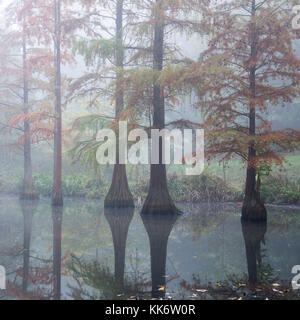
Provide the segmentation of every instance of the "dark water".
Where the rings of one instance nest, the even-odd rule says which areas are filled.
[[[0,291],[1,299],[125,299],[131,297],[168,297],[180,299],[192,299],[190,288],[205,286],[210,282],[215,285],[231,276],[243,278],[255,277],[257,262],[265,268],[264,274],[276,273],[281,280],[292,281],[291,268],[300,264],[300,209],[268,207],[268,225],[259,226],[251,225],[242,225],[240,219],[240,209],[237,205],[223,204],[214,205],[202,204],[189,205],[177,204],[186,214],[180,217],[152,216],[141,217],[138,210],[104,211],[102,201],[95,200],[66,199],[63,211],[51,208],[48,200],[43,199],[36,203],[20,202],[17,198],[1,196],[0,201],[0,264],[6,268],[7,280],[7,291]],[[204,294],[202,298],[212,298]]]

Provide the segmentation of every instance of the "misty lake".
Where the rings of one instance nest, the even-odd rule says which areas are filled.
[[[294,265],[300,265],[300,210],[296,208],[282,207],[268,207],[268,224],[263,226],[241,226],[241,208],[236,204],[176,204],[185,213],[179,217],[160,216],[139,216],[140,209],[130,210],[104,210],[102,202],[98,200],[66,198],[63,210],[50,208],[49,199],[42,199],[36,202],[21,202],[15,197],[1,195],[0,200],[0,265],[5,266],[7,289],[0,292],[1,299],[117,299],[162,297],[176,299],[213,299],[203,288],[210,284],[217,286],[230,277],[247,279],[261,272],[266,277],[276,274],[279,279],[290,283],[293,277],[291,271]],[[256,263],[254,254],[261,269],[255,270]]]

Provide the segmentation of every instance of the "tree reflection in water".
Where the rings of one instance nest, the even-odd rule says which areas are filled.
[[[257,222],[246,221],[242,220],[242,230],[245,243],[247,264],[248,271],[249,285],[254,285],[258,282],[257,270],[257,266],[261,267],[262,263],[261,243],[265,244],[265,235],[267,231],[267,222],[263,222],[255,223]]]
[[[112,236],[114,251],[114,275],[108,266],[103,263],[96,261],[86,261],[83,259],[72,255],[72,262],[70,268],[77,282],[77,287],[71,287],[71,297],[77,299],[118,299],[131,296],[138,291],[139,284],[131,282],[129,278],[125,276],[126,244],[129,227],[134,215],[134,208],[130,207],[126,208],[105,208],[104,211],[105,217],[109,225]],[[92,290],[87,289],[86,286],[91,287]]]
[[[53,297],[56,301],[61,299],[61,266],[62,258],[61,249],[62,227],[63,207],[57,206],[52,206],[53,233]]]
[[[152,298],[164,298],[166,290],[166,266],[167,248],[169,236],[177,220],[178,216],[173,214],[155,214],[142,214],[141,216],[146,230],[149,238],[150,247],[151,265],[152,291]]]
[[[112,235],[114,248],[114,256],[115,276],[115,280],[117,284],[120,288],[120,290],[124,290],[124,278],[125,262],[126,244],[129,227],[133,217],[134,212],[134,208],[128,207],[130,208],[105,208],[105,216],[109,224]]]
[[[23,259],[22,267],[16,271],[16,275],[20,277],[22,282],[21,287],[19,284],[18,277],[15,277],[14,281],[8,281],[8,295],[21,300],[41,300],[50,299],[61,300],[61,268],[62,262],[61,249],[62,227],[62,220],[63,208],[59,207],[52,207],[53,235],[53,259],[47,259],[31,256],[31,243],[33,218],[38,208],[39,200],[20,200],[20,204],[23,217],[23,224],[24,236],[22,253]],[[34,266],[30,265],[34,262]]]
[[[268,220],[268,242],[266,247],[262,246],[267,230],[267,223],[255,223],[240,221],[240,215],[233,205],[194,205],[186,209],[187,214],[179,218],[173,215],[151,214],[133,215],[133,209],[113,210],[107,209],[103,212],[103,206],[92,202],[87,206],[85,201],[71,202],[63,210],[45,204],[42,199],[38,201],[12,201],[10,205],[16,210],[9,217],[10,224],[1,216],[3,231],[0,251],[2,264],[8,269],[7,291],[2,293],[0,298],[29,300],[40,299],[145,299],[155,298],[194,299],[273,299],[296,298],[292,294],[290,281],[282,267],[294,265],[298,240],[299,220],[298,212],[286,213],[274,208]],[[174,276],[167,270],[166,261],[168,252],[170,257],[174,256]],[[172,245],[169,240],[175,224],[177,229],[171,238],[177,245]],[[62,216],[65,224],[64,237],[62,237]],[[66,261],[67,252],[72,252],[72,259]]]
[[[105,216],[109,224],[112,235],[114,250],[114,259],[115,271],[113,275],[109,268],[103,263],[96,261],[85,261],[84,259],[73,256],[70,268],[74,277],[77,281],[78,287],[70,287],[72,291],[71,296],[76,299],[117,299],[132,298],[136,299],[143,298],[164,298],[166,290],[166,266],[167,248],[169,236],[177,220],[178,216],[173,214],[166,214],[162,215],[158,214],[142,214],[141,217],[149,238],[150,247],[151,263],[152,292],[149,296],[147,291],[148,283],[147,278],[139,277],[135,274],[131,277],[128,272],[125,278],[125,264],[126,242],[129,227],[133,217],[133,208],[111,209],[105,208]],[[93,288],[91,291],[87,287]]]
[[[22,286],[22,292],[24,295],[27,293],[29,277],[30,259],[30,246],[32,229],[32,225],[33,217],[37,209],[37,208],[39,201],[37,200],[20,200],[20,204],[23,215],[24,227],[23,253],[23,263]]]

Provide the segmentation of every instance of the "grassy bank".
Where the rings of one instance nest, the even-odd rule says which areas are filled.
[[[200,176],[188,176],[171,173],[168,178],[169,190],[170,194],[175,201],[190,202],[203,202],[207,201],[214,202],[237,202],[243,200],[243,188],[237,186],[226,181],[220,177],[210,173],[208,170]],[[275,173],[270,176],[263,179],[262,190],[262,197],[266,203],[275,204],[300,204],[300,178],[296,177],[291,178],[283,174]],[[109,179],[86,175],[64,175],[62,183],[64,196],[70,197],[99,198],[103,198],[108,191],[110,184]],[[35,187],[41,196],[50,197],[52,190],[52,175],[39,174],[35,174],[33,178]],[[141,200],[145,199],[148,189],[149,180],[147,174],[136,181],[129,180],[129,183],[132,193],[136,199],[141,198]],[[22,178],[19,176],[6,181],[2,179],[0,182],[0,191],[17,194],[21,187]]]

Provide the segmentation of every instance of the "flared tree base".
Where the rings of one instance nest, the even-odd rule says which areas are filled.
[[[255,196],[249,197],[246,196],[244,202],[243,201],[242,214],[242,220],[247,221],[262,222],[267,221],[267,211],[265,206],[259,198]]]
[[[120,190],[112,188],[113,190],[110,191],[107,195],[104,202],[104,207],[107,208],[127,208],[134,207],[134,201],[132,195],[129,190]]]
[[[134,200],[129,188],[127,178],[125,165],[116,164],[114,168],[112,183],[104,202],[104,208],[129,208],[134,207]]]
[[[156,189],[158,190],[150,190],[142,208],[141,214],[154,214],[152,215],[161,214],[167,215],[172,214],[180,214],[180,210],[176,207],[167,190],[165,191],[160,190]]]

